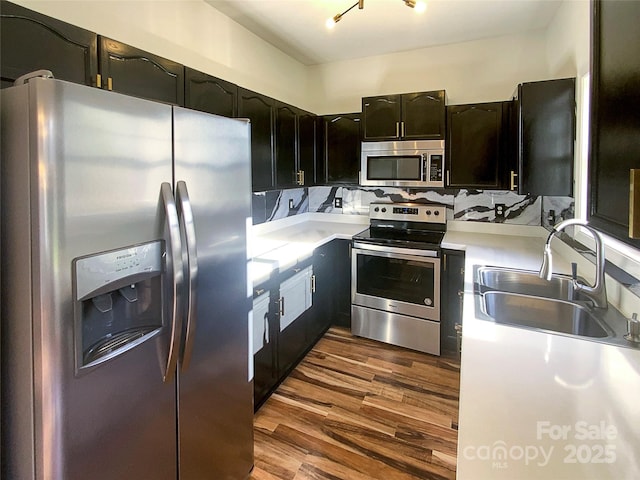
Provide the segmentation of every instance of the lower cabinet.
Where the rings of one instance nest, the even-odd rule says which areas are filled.
[[[465,255],[463,251],[451,250],[443,250],[442,255],[441,298],[441,352],[444,354],[452,354],[457,355],[460,350],[460,346],[462,322],[464,287],[464,277]]]
[[[332,263],[334,271],[332,281],[334,283],[333,287],[334,309],[332,324],[341,327],[351,328],[351,240],[338,239],[331,242],[333,245],[333,258]]]
[[[330,326],[336,314],[334,293],[337,282],[335,264],[337,250],[341,242],[350,243],[345,240],[335,240],[316,249],[312,258],[281,272],[275,272],[269,281],[254,289],[253,312],[254,403],[256,410],[260,407],[277,386],[289,373],[322,336]]]

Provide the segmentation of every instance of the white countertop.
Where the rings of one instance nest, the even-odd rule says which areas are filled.
[[[249,274],[254,286],[258,285],[268,279],[273,269],[284,270],[310,257],[315,249],[334,239],[345,239],[350,240],[352,236],[368,228],[369,220],[367,216],[327,214],[312,214],[308,213],[252,227],[250,246],[253,261],[249,265]]]
[[[636,479],[640,470],[640,458],[636,455],[640,448],[640,350],[614,346],[578,338],[540,332],[484,320],[475,315],[479,306],[473,291],[473,265],[492,265],[538,270],[541,262],[545,234],[543,230],[531,236],[495,235],[461,232],[447,233],[448,244],[465,248],[465,294],[463,308],[463,332],[457,478],[461,480],[589,479],[605,480]],[[571,264],[564,258],[554,254],[554,272],[569,273]],[[587,278],[594,266],[587,263],[582,271]]]

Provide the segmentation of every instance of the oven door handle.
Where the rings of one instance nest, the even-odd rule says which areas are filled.
[[[357,253],[368,254],[380,256],[394,257],[395,256],[409,256],[417,260],[429,261],[428,259],[439,258],[439,252],[434,250],[411,249],[409,248],[394,247],[368,244],[369,243],[354,242],[352,252]]]

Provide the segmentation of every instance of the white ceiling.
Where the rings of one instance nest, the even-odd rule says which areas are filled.
[[[546,27],[551,22],[563,0],[427,0],[427,10],[420,15],[406,6],[402,0],[365,0],[364,9],[353,8],[331,31],[325,27],[326,20],[346,10],[358,0],[204,0],[209,4],[274,46],[306,65],[318,64],[397,52],[525,32]]]

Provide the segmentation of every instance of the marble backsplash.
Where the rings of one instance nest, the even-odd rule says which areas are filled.
[[[258,224],[302,213],[311,212],[356,215],[368,215],[370,202],[386,202],[391,203],[408,202],[429,203],[447,206],[447,220],[455,220],[530,225],[541,225],[547,228],[561,220],[574,217],[574,200],[569,197],[541,197],[526,195],[519,195],[509,191],[455,190],[442,189],[434,190],[423,190],[381,187],[335,186],[317,186],[305,188],[298,188],[254,193],[252,199],[253,223]],[[503,217],[496,216],[496,205],[503,205]]]

